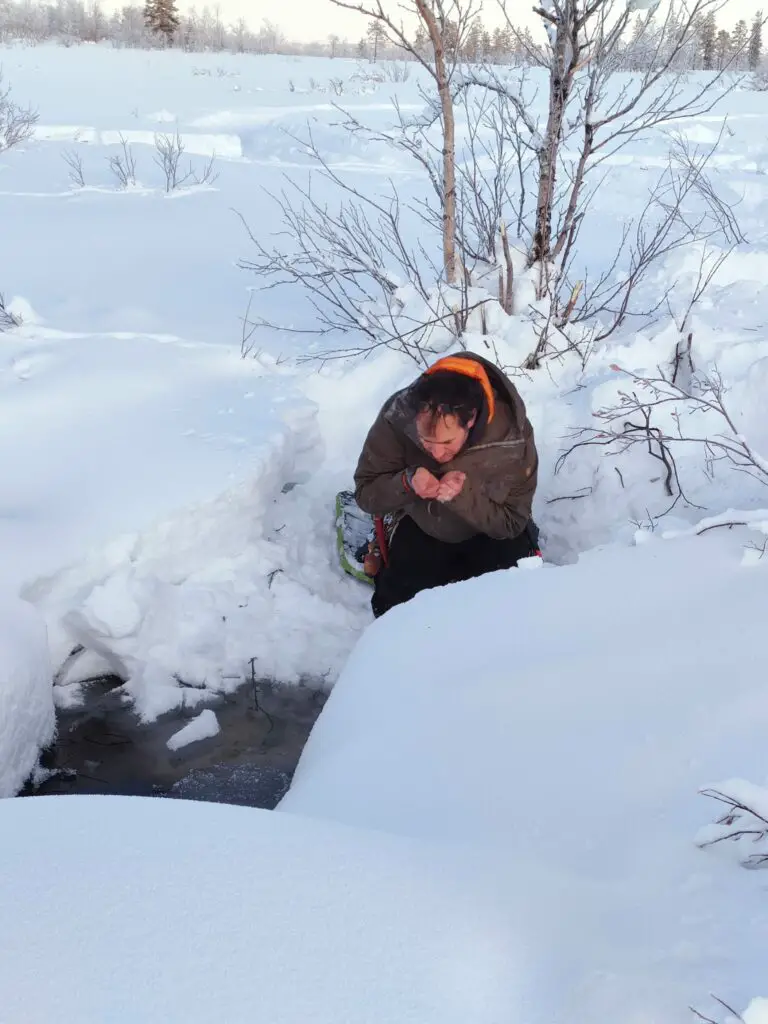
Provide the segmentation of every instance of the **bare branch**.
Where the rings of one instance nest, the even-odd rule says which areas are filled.
[[[714,822],[719,828],[714,836],[697,844],[702,849],[728,841],[736,841],[748,837],[756,844],[764,844],[768,838],[768,818],[753,807],[748,805],[737,797],[716,789],[704,789],[700,793],[726,806],[727,810]],[[768,866],[768,848],[750,855],[742,861],[742,866],[754,869]]]
[[[75,151],[65,150],[62,154],[62,158],[69,168],[69,172],[68,176],[73,185],[79,188],[85,187],[85,181],[82,157]]]
[[[29,140],[34,134],[34,130],[39,118],[38,113],[31,108],[24,108],[12,101],[10,87],[4,87],[2,74],[0,70],[0,153]]]
[[[558,457],[555,468],[557,474],[576,449],[588,446],[598,446],[614,454],[620,454],[640,443],[665,465],[664,485],[667,494],[692,505],[683,492],[673,452],[681,446],[695,445],[702,448],[710,474],[715,462],[724,461],[737,471],[745,473],[768,487],[768,461],[761,456],[739,430],[725,403],[725,387],[717,369],[704,376],[691,375],[686,387],[676,382],[659,368],[655,377],[641,376],[614,366],[613,370],[628,378],[633,390],[619,390],[616,404],[599,409],[595,415],[602,425],[598,428],[587,428],[577,431],[575,443]],[[684,429],[684,422],[703,413],[713,414],[725,423],[723,432],[703,435]],[[660,412],[667,413],[661,423],[652,420]],[[673,429],[663,425],[671,420]]]
[[[20,326],[22,320],[18,316],[12,313],[7,307],[5,299],[2,293],[0,293],[0,332],[8,330]]]
[[[137,185],[136,172],[136,164],[135,157],[129,143],[121,133],[119,137],[121,152],[108,158],[108,163],[120,186],[125,189]]]

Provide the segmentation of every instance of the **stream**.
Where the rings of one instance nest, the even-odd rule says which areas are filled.
[[[120,680],[109,678],[90,683],[84,705],[59,712],[57,742],[44,756],[44,767],[54,773],[34,789],[28,787],[22,796],[61,794],[94,794],[137,795],[212,801],[273,809],[287,790],[302,749],[329,693],[313,684],[283,685],[263,680],[245,684],[232,694],[214,697],[204,705],[215,710],[220,728],[219,735],[170,751],[166,741],[202,708],[186,713],[173,712],[145,725],[122,700]]]

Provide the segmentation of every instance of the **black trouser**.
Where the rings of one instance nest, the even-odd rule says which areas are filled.
[[[374,616],[379,617],[394,606],[409,600],[422,590],[437,587],[483,575],[487,573],[516,566],[518,561],[535,553],[537,544],[537,530],[533,523],[520,535],[514,539],[497,540],[483,534],[478,534],[463,542],[449,543],[437,540],[422,531],[410,517],[405,515],[397,526],[389,549],[387,565],[381,568],[375,579],[375,591],[371,602]]]

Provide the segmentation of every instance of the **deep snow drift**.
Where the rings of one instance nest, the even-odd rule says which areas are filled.
[[[319,1024],[506,1024],[520,1007],[519,938],[496,906],[493,892],[459,857],[435,856],[431,846],[256,810],[186,801],[74,796],[7,801],[0,804],[3,868],[0,874],[0,920],[8,937],[0,962],[3,1022],[63,1020],[92,1024],[161,1020],[170,1024],[205,1022],[291,1024],[310,1020]]]
[[[12,796],[22,787],[35,768],[39,750],[49,744],[53,737],[55,728],[53,696],[51,686],[51,670],[45,624],[31,606],[17,599],[5,597],[0,600],[0,798]]]
[[[730,844],[700,850],[695,841],[712,836],[704,826],[724,810],[697,790],[736,774],[763,784],[766,780],[765,735],[768,726],[763,629],[768,560],[744,562],[745,546],[766,538],[768,513],[757,532],[713,530],[703,535],[667,540],[646,536],[639,550],[605,548],[567,567],[512,570],[421,595],[377,621],[356,646],[309,739],[292,784],[277,810],[434,842],[441,848],[477,852],[509,921],[515,921],[526,953],[519,981],[522,1012],[509,1011],[511,1021],[646,1021],[669,1024],[684,1021],[691,1005],[713,1014],[710,992],[741,1009],[766,990],[768,908],[759,875],[739,869]],[[740,855],[755,850],[748,838]]]

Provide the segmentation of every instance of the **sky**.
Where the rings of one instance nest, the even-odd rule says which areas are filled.
[[[206,4],[212,9],[219,6],[223,22],[234,22],[242,16],[253,29],[257,29],[263,20],[267,19],[278,25],[288,39],[301,42],[325,40],[332,34],[355,41],[364,35],[367,20],[361,15],[337,8],[330,0],[194,0],[178,0],[179,8],[183,11],[195,6],[200,11]],[[718,22],[730,28],[740,18],[750,20],[758,9],[768,8],[768,0],[728,0],[726,7],[718,17]],[[539,21],[532,12],[533,0],[508,0],[509,10],[515,12],[515,20],[521,26],[538,27]],[[496,0],[484,0],[484,19],[490,27],[501,23]],[[400,5],[397,0],[384,0],[385,6],[396,12]],[[109,0],[105,6],[115,8],[120,6],[119,0]]]
[[[325,40],[332,34],[354,41],[364,36],[368,19],[359,14],[338,8],[329,0],[247,0],[218,0],[223,20],[234,21],[243,16],[252,28],[257,28],[265,18],[279,26],[288,39],[302,42]],[[535,26],[538,20],[531,13],[529,21],[527,13],[533,7],[533,0],[508,0],[511,9],[520,8],[519,24]],[[484,20],[491,26],[502,23],[496,0],[484,0]],[[216,7],[217,0],[177,0],[181,11],[194,6],[199,10],[207,3],[212,8]],[[384,0],[385,9],[397,13],[400,6],[399,0]],[[371,0],[364,0],[367,6]]]
[[[255,29],[266,18],[278,24],[287,38],[299,41],[326,40],[331,33],[354,41],[364,35],[366,20],[363,16],[337,8],[330,0],[228,0],[218,0],[223,20],[233,21],[242,16]],[[717,20],[729,28],[740,18],[751,19],[757,10],[768,6],[768,0],[730,0]],[[509,10],[515,12],[515,19],[521,25],[538,26],[538,19],[532,14],[533,0],[508,0]],[[484,18],[490,26],[501,23],[496,0],[484,0]],[[194,6],[201,10],[207,0],[192,3],[180,0],[179,7],[183,9]],[[395,0],[385,0],[385,6],[397,11],[399,5]],[[209,6],[214,7],[217,0],[209,0]]]

